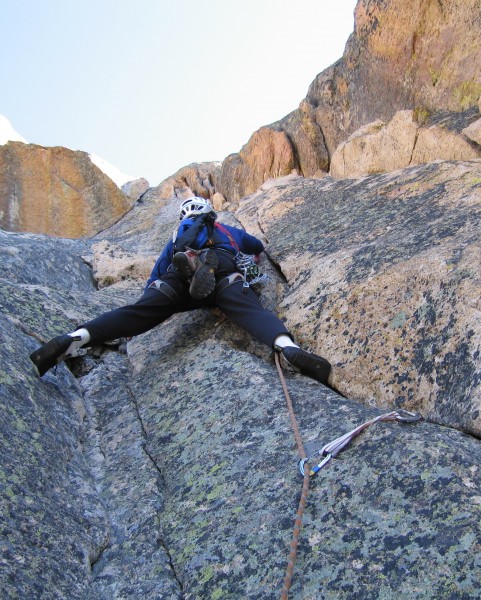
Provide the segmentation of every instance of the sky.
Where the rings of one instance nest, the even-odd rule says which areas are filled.
[[[130,177],[145,177],[153,187],[184,166],[195,162],[220,161],[233,152],[238,152],[259,127],[275,122],[297,108],[316,75],[342,57],[347,40],[353,29],[355,0],[145,0],[0,0],[0,114],[7,118],[16,132],[29,142],[46,146],[63,146],[97,155]]]

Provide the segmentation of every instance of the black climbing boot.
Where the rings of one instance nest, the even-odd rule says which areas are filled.
[[[189,249],[184,252],[177,252],[174,256],[173,260],[173,264],[175,268],[180,274],[184,279],[190,280],[199,265],[199,251]]]
[[[298,347],[288,346],[281,349],[281,353],[290,365],[298,369],[300,373],[318,381],[326,385],[330,373],[331,367],[330,363],[325,359],[312,353],[307,352]]]
[[[206,297],[215,289],[215,270],[218,265],[218,258],[214,250],[208,248],[208,250],[201,252],[198,257],[198,265],[194,274],[193,275],[189,291],[191,296],[196,299],[201,299]]]
[[[75,340],[72,336],[65,334],[56,337],[40,347],[30,355],[30,358],[35,365],[38,371],[40,376],[42,376],[50,369],[61,362],[65,357],[67,351]]]

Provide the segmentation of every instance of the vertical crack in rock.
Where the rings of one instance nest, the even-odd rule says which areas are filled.
[[[142,448],[145,454],[159,475],[161,481],[162,487],[159,486],[159,491],[161,488],[162,492],[165,488],[165,480],[164,476],[160,467],[157,463],[155,459],[150,452],[148,448],[148,434],[145,427],[141,416],[136,397],[130,386],[126,385],[127,389],[128,390],[133,408],[141,429],[143,441],[142,444]]]
[[[269,243],[269,239],[258,217],[257,217],[256,221],[259,229],[264,236],[266,240],[267,243]],[[267,257],[267,252],[264,251]]]
[[[157,485],[160,493],[165,493],[166,486],[165,482],[165,478],[161,468],[154,457],[149,450],[148,445],[148,434],[143,421],[135,394],[129,385],[126,385],[127,389],[129,393],[132,405],[135,413],[137,417],[142,434],[143,440],[142,445],[142,449],[157,473],[160,480]],[[178,573],[170,551],[162,537],[159,535],[157,542],[159,546],[165,554],[174,579],[178,585],[181,592],[181,600],[184,598],[184,585]],[[158,529],[160,535],[161,529],[161,508],[158,511]]]
[[[133,391],[129,386],[130,372],[126,363],[126,357],[115,352],[106,353],[103,361],[78,381],[83,391],[86,415],[85,430],[82,441],[83,451],[91,473],[96,497],[101,501],[105,531],[88,550],[87,562],[91,575],[89,583],[92,597],[104,598],[133,597],[155,597],[184,598],[183,586],[173,566],[172,558],[164,543],[159,543],[161,518],[164,500],[162,472],[147,447],[147,435]]]
[[[168,564],[172,572],[174,578],[179,588],[181,594],[177,600],[184,600],[185,596],[184,592],[185,592],[183,583],[179,576],[177,572],[169,549],[163,539],[160,536],[157,541],[160,548],[162,549],[166,556],[168,561]],[[159,524],[159,530],[160,528],[160,522]]]
[[[418,140],[420,128],[418,126],[418,128],[416,131],[414,140],[412,148],[410,157],[408,162],[408,166],[412,165],[412,163]]]
[[[326,169],[326,172],[329,173],[332,154],[329,149],[324,132],[321,126],[319,125],[318,124],[320,134],[321,136],[324,147],[326,150],[328,158]]]
[[[287,279],[281,268],[279,261],[278,263],[265,249],[264,253],[266,257],[266,258],[276,273],[283,284],[287,284]]]
[[[79,440],[79,444],[82,452],[86,459],[92,479],[92,484],[103,506],[105,520],[107,529],[104,540],[96,546],[91,546],[88,557],[88,562],[92,578],[95,578],[97,565],[101,563],[105,552],[113,545],[113,533],[112,526],[109,519],[109,508],[103,491],[104,481],[103,466],[107,458],[101,443],[101,438],[102,428],[99,422],[99,415],[94,404],[90,401],[88,390],[84,388],[82,380],[80,380],[82,391],[83,405],[85,412],[83,418],[83,428]]]

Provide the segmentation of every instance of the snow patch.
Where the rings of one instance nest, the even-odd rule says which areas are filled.
[[[89,154],[90,160],[120,188],[125,183],[139,179],[138,176],[129,175],[122,172],[116,167],[107,162],[106,160],[94,154]],[[25,138],[16,132],[10,122],[5,116],[0,114],[0,145],[4,145],[9,141],[19,141],[27,144],[28,142]]]
[[[122,172],[116,167],[107,162],[106,160],[94,154],[89,154],[90,160],[105,174],[116,183],[119,188],[125,183],[135,180],[140,178],[138,176],[128,175]]]
[[[13,127],[10,122],[5,116],[0,114],[0,145],[4,145],[9,141],[19,141],[25,143],[29,143],[21,135],[17,133]]]

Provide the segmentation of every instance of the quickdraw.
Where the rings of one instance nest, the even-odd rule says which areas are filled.
[[[298,462],[300,473],[304,476],[305,465],[309,466],[309,462],[314,458],[318,456],[323,458],[317,465],[310,467],[309,474],[311,477],[320,471],[323,467],[352,441],[356,437],[369,426],[380,421],[395,421],[403,423],[411,423],[423,420],[423,417],[418,413],[414,413],[402,409],[380,415],[363,423],[349,432],[337,438],[333,441],[323,446],[320,450],[305,458],[303,458]]]

